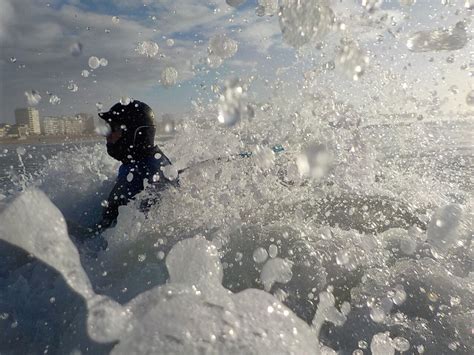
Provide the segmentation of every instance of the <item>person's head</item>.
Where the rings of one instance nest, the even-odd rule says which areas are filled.
[[[107,151],[109,155],[118,160],[124,162],[128,162],[141,159],[143,157],[147,156],[154,146],[155,127],[154,114],[152,110],[149,106],[142,102],[135,100],[126,105],[120,103],[114,104],[108,112],[99,113],[99,117],[103,119],[110,127],[111,130],[107,136]]]

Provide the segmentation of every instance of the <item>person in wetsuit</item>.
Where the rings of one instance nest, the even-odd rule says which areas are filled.
[[[154,142],[156,129],[153,110],[149,106],[142,102],[135,100],[127,104],[117,103],[107,112],[99,113],[99,117],[103,119],[110,127],[110,131],[107,136],[107,151],[110,156],[122,163],[119,169],[115,184],[105,204],[102,214],[102,218],[98,225],[99,230],[103,230],[115,224],[119,213],[119,206],[125,205],[147,186],[154,189],[155,195],[140,205],[141,209],[145,210],[157,201],[159,192],[171,184],[176,185],[177,181],[170,180],[163,174],[163,168],[172,163]]]

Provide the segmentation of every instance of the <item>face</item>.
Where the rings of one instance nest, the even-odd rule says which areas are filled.
[[[114,144],[121,138],[122,134],[121,130],[116,130],[118,131],[111,131],[110,134],[108,134],[106,138],[107,140],[107,144]]]

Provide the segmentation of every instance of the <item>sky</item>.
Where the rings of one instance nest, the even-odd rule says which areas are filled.
[[[238,7],[231,6],[224,0],[207,1],[187,0],[0,0],[0,123],[13,122],[15,108],[28,106],[26,91],[36,90],[43,98],[37,105],[41,116],[72,115],[81,112],[96,113],[98,101],[107,109],[123,97],[132,97],[148,103],[160,115],[167,113],[181,115],[196,106],[217,99],[212,87],[234,77],[253,80],[247,95],[256,101],[262,101],[272,95],[272,83],[279,79],[292,84],[301,83],[306,72],[333,58],[341,31],[331,31],[322,41],[312,42],[295,49],[283,38],[278,14],[257,16],[256,9],[259,4],[277,2],[278,0],[227,0],[232,4],[240,3]],[[442,5],[440,0],[376,0],[382,5],[372,11],[363,8],[360,0],[326,0],[336,14],[336,20],[346,25],[345,34],[355,40],[372,57],[367,76],[355,83],[338,70],[326,78],[319,78],[318,84],[338,93],[341,98],[356,100],[373,95],[374,84],[389,71],[396,72],[398,77],[392,91],[381,92],[383,107],[389,110],[396,105],[398,93],[409,96],[438,96],[444,103],[445,109],[466,110],[465,99],[467,93],[474,89],[472,76],[460,67],[465,64],[473,66],[472,41],[461,50],[423,53],[411,53],[406,46],[408,36],[417,31],[451,26],[462,19],[466,21],[468,36],[472,38],[473,28],[471,20],[474,11],[464,8],[465,0],[451,0],[448,5]],[[207,65],[209,39],[222,33],[239,44],[237,52],[216,69]],[[178,78],[176,85],[164,87],[160,81],[162,70],[171,66],[177,70]],[[138,44],[145,41],[154,41],[159,47],[156,57],[148,57],[136,51]],[[88,66],[90,56],[106,59],[109,63],[94,70]],[[51,95],[60,97],[60,103],[50,104]],[[79,43],[82,49],[79,53],[70,50]],[[87,77],[80,75],[85,69],[91,74]],[[77,85],[77,91],[68,90],[73,84]],[[283,5],[294,0],[280,0]],[[458,93],[452,94],[454,84]]]

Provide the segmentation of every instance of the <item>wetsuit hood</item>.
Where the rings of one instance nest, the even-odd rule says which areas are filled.
[[[145,158],[153,155],[157,152],[157,148],[154,143],[154,139],[156,131],[153,111],[149,106],[142,102],[135,100],[126,105],[119,103],[115,104],[108,112],[99,113],[99,117],[106,121],[110,126],[112,131],[121,131],[121,136],[116,142],[107,144],[107,151],[110,156],[124,163],[128,163],[141,160]]]

